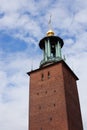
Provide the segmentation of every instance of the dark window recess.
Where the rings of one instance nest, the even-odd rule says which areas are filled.
[[[47,94],[47,91],[44,92]]]
[[[56,91],[57,90],[54,90],[54,94]]]
[[[55,108],[56,105],[57,104],[53,104]]]
[[[39,95],[39,93],[36,94]]]
[[[51,120],[49,121],[52,121],[52,117],[48,118]]]
[[[50,72],[48,70],[48,78],[50,78]]]
[[[39,129],[42,130],[42,128]]]
[[[41,106],[39,106],[39,110],[41,110]]]
[[[41,75],[41,79],[43,82],[44,78],[44,74]]]

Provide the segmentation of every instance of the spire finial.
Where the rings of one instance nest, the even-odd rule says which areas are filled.
[[[54,36],[54,31],[52,29],[52,24],[51,26],[52,19],[51,21],[52,15],[53,14],[50,14],[50,18],[48,24],[49,29],[47,33],[47,36]]]
[[[53,29],[52,28],[51,22],[52,14],[50,14],[50,18],[48,23],[49,29]]]

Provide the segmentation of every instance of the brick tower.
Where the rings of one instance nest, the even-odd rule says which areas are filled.
[[[30,77],[30,85],[29,111],[29,129],[27,130],[83,130],[79,101],[77,88],[76,81],[78,78],[69,67],[65,62],[63,58],[62,59],[61,48],[62,48],[64,43],[62,39],[57,36],[55,36],[53,31],[51,30],[50,29],[47,33],[47,36],[40,40],[39,45],[40,47],[43,51],[43,60],[41,61],[39,69],[34,70],[30,72],[28,72],[28,74]]]

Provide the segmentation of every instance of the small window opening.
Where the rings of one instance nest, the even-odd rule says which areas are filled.
[[[41,75],[41,79],[43,82],[44,78],[44,74]]]
[[[44,92],[47,94],[47,91]]]
[[[50,117],[50,121],[52,121],[52,117]]]
[[[39,95],[39,93],[36,94]]]
[[[57,104],[53,104],[55,108],[56,105]]]
[[[41,106],[39,106],[39,110],[41,110]]]
[[[54,94],[56,91],[57,90],[54,90]]]
[[[39,129],[42,130],[42,128]]]
[[[48,72],[48,78],[50,78],[50,72]]]

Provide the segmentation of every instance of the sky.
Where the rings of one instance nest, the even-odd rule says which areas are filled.
[[[28,130],[28,112],[29,98],[28,100],[29,94],[29,76],[26,74],[33,69],[38,69],[40,62],[43,58],[42,53],[38,45],[40,40],[45,37],[48,30],[48,23],[51,13],[52,17],[52,27],[56,35],[62,38],[64,42],[64,45],[62,49],[62,55],[65,55],[66,59],[66,62],[71,68],[74,72],[79,78],[79,80],[77,83],[80,103],[82,116],[84,130],[87,130],[87,90],[86,86],[87,82],[87,29],[87,0],[60,0],[33,0],[0,0],[0,130]]]

